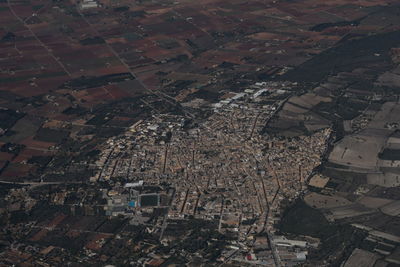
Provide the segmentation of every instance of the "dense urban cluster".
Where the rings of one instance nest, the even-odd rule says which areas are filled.
[[[97,163],[100,170],[92,177],[93,181],[108,181],[118,179],[122,182],[115,186],[125,188],[125,195],[117,194],[113,188],[113,199],[120,199],[119,206],[125,215],[132,217],[134,222],[141,219],[144,206],[129,190],[138,190],[145,186],[164,186],[164,192],[173,191],[168,196],[171,205],[165,215],[165,219],[159,221],[160,241],[175,242],[176,236],[163,234],[169,220],[200,219],[218,221],[218,232],[236,236],[229,250],[224,252],[221,260],[241,261],[246,260],[254,263],[267,264],[286,262],[296,263],[306,260],[308,242],[302,241],[301,249],[294,249],[298,241],[288,240],[276,235],[277,230],[275,224],[279,221],[281,209],[279,204],[283,200],[294,200],[305,189],[308,178],[313,171],[321,162],[321,157],[326,148],[330,130],[326,129],[308,136],[281,138],[265,135],[260,135],[266,123],[286,100],[292,85],[259,83],[241,93],[230,93],[220,102],[214,105],[214,114],[203,122],[193,125],[180,116],[155,115],[151,120],[141,122],[133,126],[123,135],[109,140]],[[266,243],[254,245],[264,233]],[[113,210],[117,207],[114,202],[106,207]],[[166,206],[155,200],[152,206]],[[113,215],[122,214],[114,211]],[[276,97],[282,99],[273,101]]]

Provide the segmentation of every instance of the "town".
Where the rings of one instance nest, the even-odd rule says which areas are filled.
[[[280,204],[282,200],[293,200],[305,189],[309,176],[320,163],[330,134],[329,128],[308,136],[289,138],[285,139],[260,135],[265,124],[286,100],[292,85],[259,83],[239,93],[227,94],[225,99],[213,106],[214,114],[203,122],[188,126],[184,117],[175,115],[154,115],[152,119],[135,124],[123,135],[110,139],[96,164],[100,170],[90,179],[94,181],[121,181],[107,193],[108,204],[106,208],[111,216],[121,215],[132,217],[132,223],[150,220],[142,214],[151,214],[150,208],[166,207],[164,218],[157,221],[155,227],[162,242],[173,242],[176,238],[173,232],[168,236],[168,221],[194,219],[218,221],[218,232],[235,236],[230,246],[219,260],[237,262],[246,261],[266,265],[289,266],[305,260],[308,247],[319,243],[315,240],[290,240],[277,234],[276,224],[280,218]],[[147,187],[155,187],[155,191],[138,194]]]

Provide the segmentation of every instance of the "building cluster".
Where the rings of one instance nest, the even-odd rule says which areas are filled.
[[[171,220],[200,219],[218,222],[218,231],[225,234],[233,235],[237,238],[226,250],[226,255],[221,258],[236,261],[243,260],[261,264],[266,264],[271,261],[287,264],[306,260],[308,242],[288,240],[283,237],[275,237],[275,225],[280,218],[281,200],[294,200],[306,186],[307,178],[320,163],[321,157],[326,147],[326,141],[330,133],[328,129],[306,136],[291,138],[279,138],[267,133],[261,134],[265,125],[286,100],[285,94],[291,90],[291,84],[259,83],[240,93],[229,93],[225,99],[214,105],[214,113],[206,121],[194,126],[187,126],[184,118],[177,115],[154,116],[151,120],[140,122],[134,125],[123,135],[109,140],[97,163],[99,170],[92,178],[93,181],[111,181],[118,180],[118,190],[109,191],[105,196],[108,200],[108,215],[129,214],[140,214],[145,207],[142,203],[143,197],[152,196],[152,207],[160,206],[159,194],[142,194],[136,190],[144,186],[156,186],[168,193],[168,188],[174,188],[174,194],[169,194],[171,201],[165,215],[166,223],[161,226],[161,230]],[[168,236],[161,235],[159,239],[168,241]],[[261,234],[265,234],[264,243],[260,242]],[[258,241],[260,248],[253,250]]]
[[[84,0],[80,3],[79,7],[81,10],[92,9],[90,8],[95,8],[99,7],[99,4],[94,0]]]

